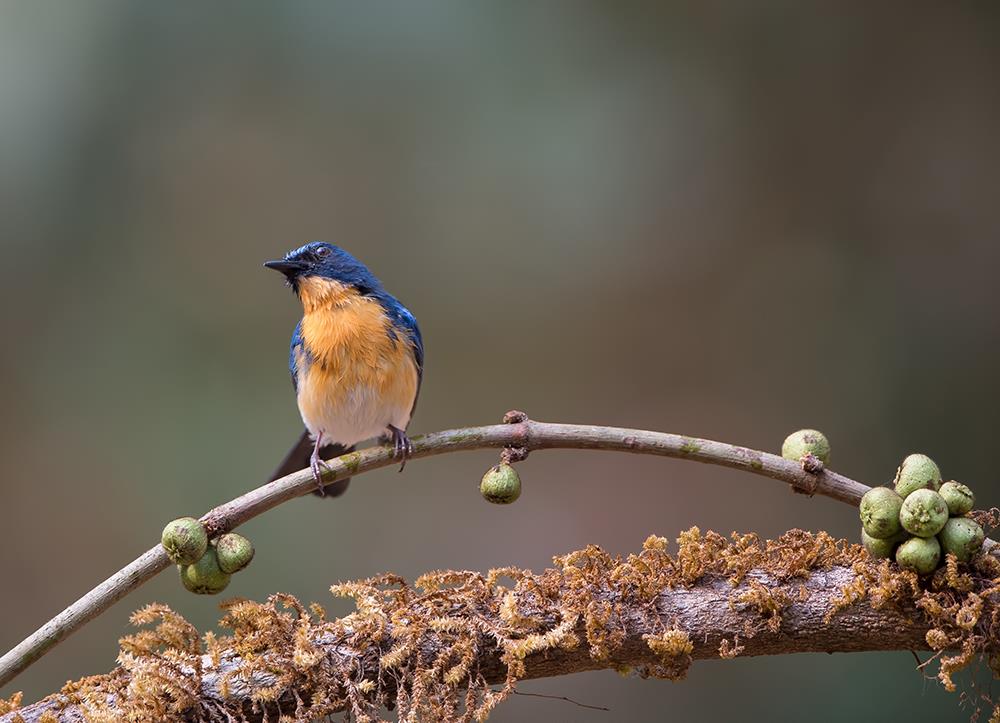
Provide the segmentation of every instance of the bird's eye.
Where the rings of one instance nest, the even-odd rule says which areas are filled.
[[[331,248],[324,246],[320,246],[315,249],[314,253],[317,257],[321,258],[329,256],[331,252]]]

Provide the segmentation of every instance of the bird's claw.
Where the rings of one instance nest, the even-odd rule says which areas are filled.
[[[310,468],[317,486],[317,493],[321,496],[325,496],[325,485],[323,479],[323,471],[332,472],[333,468],[325,461],[319,457],[318,452],[314,452],[310,459]]]
[[[412,443],[404,431],[391,425],[388,427],[390,434],[390,438],[393,448],[393,457],[402,461],[399,470],[401,473],[405,467],[406,462],[413,452],[413,447]]]

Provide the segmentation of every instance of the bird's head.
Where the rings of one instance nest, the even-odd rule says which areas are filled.
[[[281,259],[266,262],[264,266],[280,272],[285,276],[287,282],[307,306],[329,297],[346,293],[370,294],[380,288],[380,283],[363,264],[346,251],[332,244],[324,242],[312,242],[290,252]]]

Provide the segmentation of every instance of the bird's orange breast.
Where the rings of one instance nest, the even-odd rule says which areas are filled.
[[[364,439],[379,433],[390,423],[404,430],[417,393],[418,373],[410,345],[405,336],[391,332],[391,322],[378,301],[330,279],[310,278],[300,282],[299,294],[304,306],[301,334],[309,359],[299,364],[299,406],[304,420],[311,431],[339,428],[353,423],[367,433],[373,425],[380,429],[359,439]]]

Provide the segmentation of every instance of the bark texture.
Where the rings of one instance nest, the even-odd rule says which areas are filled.
[[[525,656],[522,679],[549,677],[602,668],[631,668],[663,677],[682,678],[690,660],[725,657],[797,653],[928,649],[924,638],[930,627],[911,604],[887,605],[875,610],[866,600],[846,607],[826,620],[857,576],[850,566],[840,565],[813,571],[806,577],[780,578],[760,570],[750,571],[738,586],[719,576],[706,577],[693,586],[662,590],[649,605],[628,606],[621,617],[623,639],[608,657],[596,657],[585,642],[571,649],[558,647]],[[241,676],[245,660],[227,653],[213,663],[211,655],[203,655],[199,706],[178,716],[179,720],[226,720],[228,715],[254,721],[276,719],[278,712],[300,716],[308,710],[300,701],[309,700],[312,690],[282,690],[272,705],[253,705],[253,692],[276,684],[278,677],[259,671],[247,677]],[[358,650],[348,642],[327,634],[314,641],[335,668],[355,671],[356,679],[379,679],[381,658],[390,653],[386,646]],[[57,696],[0,717],[1,723],[86,720],[79,704]],[[487,683],[503,684],[509,675],[501,647],[481,633],[474,663]],[[690,644],[689,652],[674,656],[657,653],[648,640],[667,631],[680,631]],[[451,642],[429,634],[421,643],[422,660],[437,660]],[[572,630],[581,641],[588,639],[586,625],[582,617]],[[612,589],[598,594],[595,602],[614,604]],[[787,601],[781,610],[768,610],[767,599]]]

